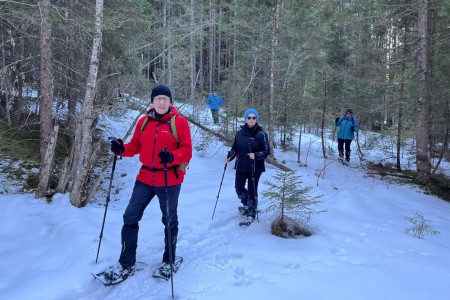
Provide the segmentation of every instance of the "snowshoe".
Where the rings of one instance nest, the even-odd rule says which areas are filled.
[[[124,268],[118,263],[109,267],[104,271],[96,274],[90,273],[94,278],[102,283],[106,286],[110,286],[118,284],[124,281],[135,274],[136,271],[142,270],[148,265],[142,262],[137,262],[133,267]]]
[[[171,264],[162,262],[154,271],[152,277],[157,278],[168,280],[170,279],[171,275],[170,265]],[[183,258],[179,256],[176,256],[173,265],[173,273],[175,274],[178,270],[180,266],[183,261]]]

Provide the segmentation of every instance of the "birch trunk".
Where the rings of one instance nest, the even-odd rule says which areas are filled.
[[[85,204],[83,200],[84,193],[83,188],[88,177],[88,173],[91,168],[91,164],[93,127],[93,122],[95,117],[93,113],[93,104],[97,87],[97,80],[99,65],[99,59],[102,41],[103,0],[96,0],[96,8],[95,35],[93,40],[93,44],[88,77],[85,96],[82,109],[80,116],[79,128],[76,132],[75,143],[80,145],[79,152],[74,155],[78,156],[76,167],[73,185],[70,195],[70,200],[73,205],[77,207],[81,207]]]

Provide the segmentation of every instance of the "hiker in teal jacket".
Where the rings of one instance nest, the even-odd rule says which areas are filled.
[[[335,122],[335,126],[340,127],[337,135],[338,139],[338,143],[339,159],[344,160],[344,144],[345,146],[345,159],[348,163],[350,160],[350,151],[351,153],[350,146],[351,142],[354,138],[354,133],[359,131],[359,127],[358,122],[353,116],[352,109],[347,109],[345,116],[336,118]]]

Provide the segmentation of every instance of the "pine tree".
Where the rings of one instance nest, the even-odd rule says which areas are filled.
[[[316,215],[323,211],[316,210],[312,206],[321,203],[320,195],[312,198],[307,195],[312,187],[306,187],[302,188],[299,186],[303,183],[300,179],[301,176],[297,176],[294,171],[285,172],[278,170],[272,181],[266,180],[265,184],[269,187],[267,191],[263,192],[263,196],[269,198],[270,202],[266,211],[274,213],[276,217],[271,226],[272,234],[286,238],[293,237],[297,235],[301,235],[310,236],[309,225],[312,218]]]

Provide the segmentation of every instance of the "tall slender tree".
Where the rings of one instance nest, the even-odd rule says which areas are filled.
[[[40,155],[41,161],[38,187],[36,191],[36,197],[42,197],[46,194],[50,179],[52,175],[54,163],[53,162],[57,136],[58,126],[53,131],[53,91],[54,87],[53,83],[52,54],[52,32],[49,17],[49,13],[51,5],[50,0],[43,0],[38,3],[41,14],[40,37],[40,95],[39,99],[40,129]]]
[[[281,0],[274,0],[273,3],[272,28],[271,42],[270,71],[270,86],[269,109],[268,123],[269,141],[269,146],[274,150],[274,124],[275,118],[274,114],[275,94],[275,84],[276,62],[276,55],[278,43],[278,22],[280,17],[281,9]],[[274,151],[271,151],[270,156],[273,160],[274,156]]]
[[[89,171],[92,169],[92,162],[90,159],[93,152],[92,142],[93,138],[93,127],[95,115],[93,109],[94,100],[98,82],[99,59],[100,55],[102,40],[103,14],[103,0],[96,0],[95,19],[95,35],[94,35],[90,65],[82,111],[81,112],[74,145],[80,145],[76,154],[78,158],[74,160],[79,163],[74,166],[76,167],[73,187],[70,193],[70,201],[75,207],[80,207],[86,204],[83,200],[83,187],[86,183]]]
[[[430,18],[431,0],[420,0],[419,4],[418,19],[418,70],[417,74],[418,78],[418,97],[416,102],[417,108],[416,143],[417,176],[416,179],[419,183],[428,184],[430,180],[431,169],[430,156],[430,113],[431,97],[429,87],[429,82],[431,74],[431,49],[430,34],[432,24]]]

